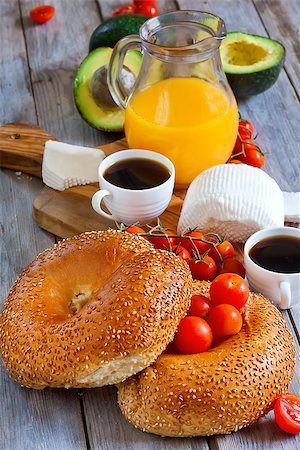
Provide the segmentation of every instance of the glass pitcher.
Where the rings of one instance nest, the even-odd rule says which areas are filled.
[[[115,46],[108,69],[108,83],[111,94],[116,103],[125,110],[125,133],[129,147],[156,151],[168,157],[176,167],[176,187],[187,187],[200,172],[214,165],[226,162],[230,156],[237,136],[238,120],[237,104],[223,72],[219,51],[221,41],[226,35],[225,23],[218,17],[209,13],[197,11],[176,11],[152,18],[145,22],[140,29],[139,35],[130,35],[120,40]],[[141,47],[143,56],[142,67],[131,94],[128,96],[120,80],[125,53],[130,49]]]

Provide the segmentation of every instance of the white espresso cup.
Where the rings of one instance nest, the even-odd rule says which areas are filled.
[[[170,160],[164,156],[158,153],[146,150],[140,150],[133,149],[116,152],[106,157],[101,163],[98,170],[98,174],[100,190],[95,193],[92,199],[92,205],[94,210],[105,218],[128,225],[136,223],[146,223],[158,217],[167,208],[172,196],[174,186],[175,174],[175,170],[174,166]],[[107,169],[117,162],[136,158],[152,160],[164,165],[170,173],[169,178],[161,184],[154,187],[143,189],[128,189],[114,185],[103,177]],[[102,200],[110,213],[105,212],[101,207]]]
[[[298,272],[288,273],[276,272],[265,269],[254,262],[249,255],[249,253],[255,244],[267,238],[278,236],[292,236],[300,238],[300,229],[289,227],[275,227],[261,230],[255,233],[246,241],[244,249],[244,262],[248,281],[251,289],[262,294],[273,302],[279,309],[287,309],[300,303],[300,273]]]

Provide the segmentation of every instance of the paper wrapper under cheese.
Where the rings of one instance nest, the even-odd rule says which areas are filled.
[[[73,186],[93,183],[98,181],[98,168],[105,155],[103,151],[91,148],[73,145],[50,140],[45,143],[45,145],[42,168],[42,174],[43,182],[48,186],[54,189],[62,191]]]
[[[203,172],[194,179],[187,192],[178,225],[178,232],[181,233],[188,229],[197,227],[204,230],[216,232],[234,242],[245,242],[249,236],[260,229],[284,225],[284,201],[283,194],[276,182],[262,170],[243,164],[239,165],[226,164],[213,167]]]

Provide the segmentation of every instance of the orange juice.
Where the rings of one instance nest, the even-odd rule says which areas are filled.
[[[197,78],[187,78],[175,77],[160,81],[142,91],[136,92],[130,100],[125,111],[125,131],[129,147],[147,149],[161,153],[166,156],[173,162],[176,172],[176,184],[186,186],[202,171],[214,165],[226,162],[232,151],[237,136],[238,120],[238,114],[236,102],[214,85]]]

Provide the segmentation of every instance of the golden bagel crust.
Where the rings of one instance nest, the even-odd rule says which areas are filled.
[[[274,305],[260,294],[251,293],[244,310],[244,323],[241,332],[206,352],[192,355],[170,354],[166,353],[158,357],[153,365],[119,385],[118,396],[119,405],[123,414],[134,426],[148,432],[164,436],[199,436],[228,433],[235,431],[254,422],[267,412],[276,398],[287,389],[293,375],[295,360],[295,355],[293,339],[280,313]],[[209,288],[208,281],[194,284],[193,294],[200,293],[208,296]]]
[[[24,271],[15,282],[8,296],[0,320],[0,352],[4,365],[13,379],[25,386],[38,389],[46,387],[90,387],[119,382],[151,364],[172,339],[180,319],[185,315],[190,303],[191,276],[187,264],[170,252],[156,250],[144,238],[110,230],[103,232],[88,232],[63,241],[40,254]]]

